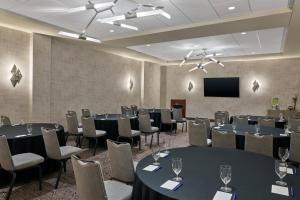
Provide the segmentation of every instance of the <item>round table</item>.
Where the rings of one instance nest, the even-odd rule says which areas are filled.
[[[270,127],[264,126],[260,126],[260,130],[259,134],[262,135],[272,135],[273,137],[273,155],[274,157],[278,157],[278,148],[280,147],[284,147],[289,148],[290,144],[290,137],[288,136],[282,136],[279,134],[284,134],[284,129]],[[244,149],[245,139],[245,134],[248,133],[255,133],[255,125],[240,125],[236,127],[236,145],[237,149]],[[224,131],[232,131],[232,125],[230,124],[226,124],[222,126],[217,130]]]
[[[32,135],[28,135],[27,128],[27,124],[9,126],[7,125],[0,127],[0,135],[6,135],[10,149],[12,155],[23,153],[29,153],[29,152],[37,154],[45,158],[47,157],[43,139],[41,129],[41,127],[48,128],[55,128],[54,124],[44,123],[32,123]],[[54,161],[49,160],[45,160],[45,161],[42,165],[43,174],[48,174],[46,173],[52,172],[58,169],[59,165]],[[22,172],[18,172],[17,178],[22,180],[31,179],[31,177],[36,177],[36,171],[33,170],[32,173],[29,171]],[[0,185],[7,185],[11,178],[9,173],[3,170],[0,170]],[[65,139],[64,128],[60,125],[57,130],[57,134],[59,142],[61,146],[65,145]]]
[[[274,159],[269,157],[253,153],[230,149],[213,148],[205,147],[187,147],[185,148],[173,149],[168,157],[159,159],[162,168],[155,172],[148,172],[143,170],[143,168],[153,163],[153,158],[149,155],[138,163],[136,171],[136,179],[134,185],[133,200],[170,200],[174,199],[185,200],[211,200],[216,192],[223,184],[219,176],[219,166],[222,164],[228,164],[232,166],[232,180],[229,185],[237,195],[237,199],[248,200],[266,200],[291,199],[291,198],[271,193],[271,187],[278,178],[274,171]],[[183,168],[180,175],[183,179],[183,185],[175,191],[170,191],[159,187],[166,181],[172,179],[175,175],[171,168],[171,159],[174,157],[181,157],[183,161]],[[284,179],[296,192],[294,199],[298,199],[299,195],[297,191],[300,191],[300,174],[294,175],[287,175]]]
[[[249,125],[253,125],[257,124],[259,119],[261,118],[265,119],[263,118],[271,119],[269,118],[274,119],[275,119],[275,127],[278,128],[284,129],[284,128],[287,123],[287,121],[285,120],[280,120],[279,116],[278,118],[277,118],[266,116],[252,116],[251,115],[247,116],[248,118],[248,123]],[[230,123],[232,123],[233,119],[233,117],[230,118]]]

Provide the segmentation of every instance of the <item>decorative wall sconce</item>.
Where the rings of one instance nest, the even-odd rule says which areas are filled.
[[[253,87],[252,88],[253,92],[256,92],[259,88],[260,86],[257,80],[256,79],[253,83]]]
[[[12,76],[10,80],[14,88],[16,85],[16,84],[20,82],[22,78],[22,76],[21,72],[17,67],[14,63],[12,70],[11,71]]]
[[[129,81],[129,90],[131,91],[133,88],[134,84],[131,78]]]
[[[194,87],[193,83],[190,81],[188,85],[188,91],[191,92],[191,91]]]

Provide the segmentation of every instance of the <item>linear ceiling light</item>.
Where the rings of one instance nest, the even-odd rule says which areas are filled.
[[[97,43],[101,43],[102,42],[98,39],[90,37],[88,37],[83,34],[72,33],[63,31],[59,31],[58,34],[61,35],[77,39],[85,40]]]
[[[133,30],[138,31],[138,28],[134,26],[128,25],[123,23],[113,22],[105,22],[105,23],[117,26],[122,27],[124,28]]]

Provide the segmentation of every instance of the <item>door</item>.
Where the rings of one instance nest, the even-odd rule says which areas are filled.
[[[182,115],[185,119],[186,115],[186,100],[184,99],[171,99],[171,105],[172,109],[174,107],[182,107]]]

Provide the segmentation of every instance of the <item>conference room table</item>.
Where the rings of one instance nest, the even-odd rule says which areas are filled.
[[[258,123],[259,119],[275,119],[275,127],[278,128],[284,129],[286,124],[287,124],[287,120],[285,119],[280,119],[278,116],[277,118],[266,116],[255,116],[249,115],[244,117],[248,117],[248,124],[250,125],[254,125]],[[233,116],[231,116],[230,119],[230,123],[234,122],[233,121]]]
[[[0,135],[6,135],[10,149],[12,155],[23,153],[34,153],[44,157],[46,161],[42,165],[43,174],[49,173],[59,169],[59,164],[55,161],[45,158],[47,157],[43,139],[41,129],[42,127],[47,128],[51,128],[55,129],[54,124],[48,123],[32,123],[32,130],[31,135],[28,135],[27,128],[27,124],[11,125],[5,125],[0,128]],[[18,172],[17,179],[20,180],[25,180],[33,178],[31,177],[36,177],[36,170],[30,170],[22,172],[22,171]],[[7,185],[11,179],[11,174],[1,169],[0,170],[0,186]],[[58,138],[59,144],[62,146],[66,145],[64,129],[60,124],[56,131]]]
[[[158,158],[161,168],[154,172],[142,170],[147,166],[153,163],[154,161],[151,155],[147,156],[138,163],[136,170],[136,176],[133,193],[133,200],[171,200],[175,199],[182,200],[211,200],[220,187],[224,185],[220,178],[220,171],[219,166],[225,164],[231,165],[232,169],[232,178],[228,186],[231,187],[236,195],[236,199],[247,200],[275,200],[300,199],[299,193],[300,189],[300,177],[299,173],[292,175],[287,175],[283,180],[289,184],[295,192],[295,196],[293,198],[277,194],[271,193],[271,188],[275,183],[279,179],[274,170],[275,162],[273,158],[249,152],[233,149],[227,149],[204,147],[187,147],[170,150],[170,155],[164,158]],[[174,191],[165,189],[160,187],[163,183],[175,177],[172,167],[172,158],[177,157],[182,158],[182,170],[179,176],[182,177],[182,185]]]
[[[262,135],[272,135],[273,137],[273,155],[274,157],[278,157],[278,148],[281,147],[286,147],[288,148],[290,144],[290,137],[280,135],[285,133],[285,130],[280,128],[276,128],[264,126],[260,126],[260,129],[259,134]],[[255,127],[255,125],[237,125],[236,130],[236,145],[237,149],[241,149],[242,150],[244,149],[245,141],[245,134],[248,133],[253,134],[256,132]],[[233,131],[232,125],[230,124],[224,124],[226,125],[222,125],[219,127],[213,127],[213,129],[216,129],[220,131]]]

